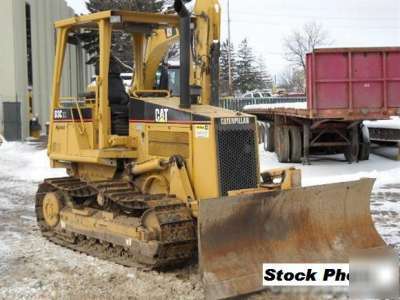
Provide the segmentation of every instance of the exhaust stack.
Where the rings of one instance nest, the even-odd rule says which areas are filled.
[[[180,18],[180,108],[191,108],[190,87],[190,56],[191,30],[190,26],[191,20],[190,13],[187,9],[182,0],[175,0],[174,4],[174,8]]]

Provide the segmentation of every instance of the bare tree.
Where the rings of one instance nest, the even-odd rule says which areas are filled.
[[[283,88],[289,92],[304,93],[305,91],[305,80],[304,73],[302,69],[298,67],[287,67],[280,75],[279,80],[280,82],[278,87]]]
[[[318,23],[314,22],[310,22],[305,24],[301,30],[294,30],[290,35],[285,38],[284,43],[285,51],[286,49],[285,57],[290,63],[298,67],[301,67],[305,72],[306,66],[306,54],[316,48],[316,47],[328,45],[332,43],[328,37],[328,33],[324,30],[322,25]]]

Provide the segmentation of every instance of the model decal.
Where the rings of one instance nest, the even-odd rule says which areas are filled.
[[[222,118],[220,119],[221,125],[238,125],[249,124],[250,122],[250,118],[248,117],[235,117],[233,118]]]
[[[74,109],[68,108],[58,108],[53,110],[53,118],[55,122],[81,121],[81,119],[80,115],[77,109],[75,107]],[[92,109],[88,108],[83,108],[80,110],[83,121],[88,122],[92,121]]]

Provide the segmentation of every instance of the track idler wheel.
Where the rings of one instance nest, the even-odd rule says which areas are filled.
[[[46,193],[43,199],[42,209],[43,217],[45,222],[49,227],[53,227],[57,226],[60,220],[60,212],[63,206],[62,198],[60,194],[56,192],[49,192],[47,193]]]
[[[146,230],[148,234],[148,238],[152,240],[160,240],[161,238],[161,226],[160,224],[157,216],[154,209],[149,209],[142,215],[141,219],[141,223],[144,228],[146,228]]]

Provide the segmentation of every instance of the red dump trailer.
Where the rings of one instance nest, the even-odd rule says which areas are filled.
[[[265,121],[265,148],[269,151],[275,151],[280,162],[302,162],[309,163],[310,152],[343,153],[349,162],[369,159],[369,146],[368,129],[363,127],[362,121],[369,120],[387,119],[395,115],[400,115],[400,48],[353,48],[317,49],[307,55],[307,66],[306,73],[307,87],[306,100],[302,105],[296,104],[295,107],[280,105],[256,105],[245,107],[244,111],[256,115],[260,121]]]

